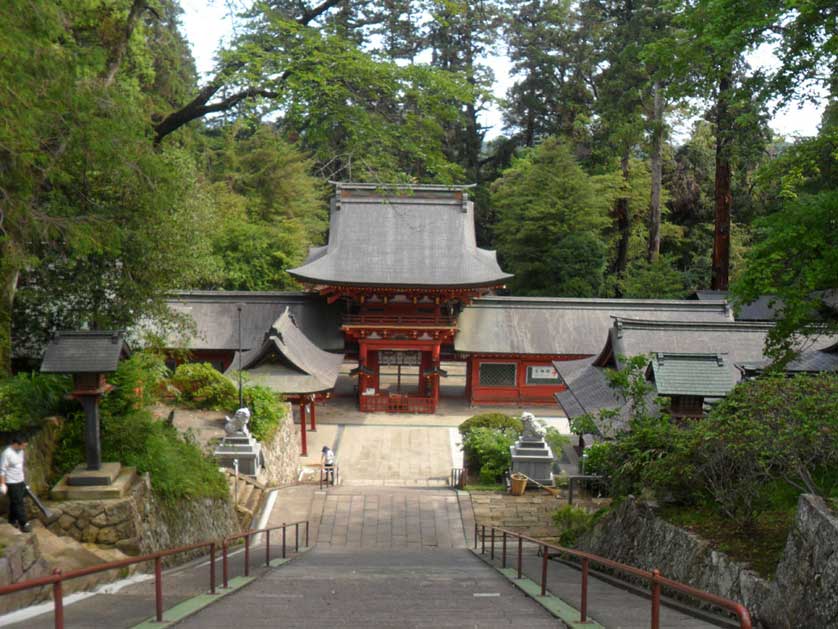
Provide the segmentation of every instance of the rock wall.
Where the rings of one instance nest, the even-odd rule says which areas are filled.
[[[46,561],[42,560],[37,537],[31,534],[23,534],[7,524],[1,524],[0,529],[0,539],[3,545],[2,554],[0,558],[0,585],[7,585],[24,580],[45,576],[49,574],[49,567]],[[47,588],[34,588],[20,592],[0,597],[0,614],[29,605],[49,597],[51,589]]]
[[[182,500],[175,504],[164,503],[152,494],[148,473],[135,483],[129,495],[122,499],[102,500],[70,501],[49,504],[60,517],[48,527],[54,534],[68,536],[81,542],[112,545],[129,554],[144,554],[167,548],[220,538],[240,530],[231,498]]]
[[[665,576],[742,603],[748,607],[756,627],[767,629],[789,629],[801,627],[812,629],[838,627],[838,518],[820,498],[804,495],[800,499],[796,518],[774,580],[770,581],[761,578],[746,566],[713,549],[707,541],[658,517],[653,508],[629,498],[577,542],[578,547],[611,559],[650,570],[656,568]]]
[[[287,403],[285,417],[271,439],[261,444],[265,466],[263,471],[259,476],[259,480],[266,485],[282,486],[295,483],[299,472],[299,447],[293,422],[291,406]]]
[[[493,525],[540,538],[555,538],[557,534],[552,518],[553,514],[561,503],[552,496],[531,492],[519,497],[501,493],[489,492],[471,492],[470,496],[475,519],[480,525]]]

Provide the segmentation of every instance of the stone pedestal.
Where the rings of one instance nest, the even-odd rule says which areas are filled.
[[[553,479],[552,468],[554,457],[549,445],[542,439],[528,439],[526,434],[510,447],[512,459],[512,473],[521,473],[533,480],[546,485],[553,485]]]
[[[50,495],[53,500],[93,500],[114,499],[124,497],[128,492],[137,476],[135,467],[123,467],[118,463],[103,463],[100,470],[87,470],[84,465],[79,466],[72,472],[66,475],[51,490]]]
[[[220,466],[234,469],[234,460],[238,459],[238,468],[240,473],[253,476],[257,475],[262,466],[262,459],[261,444],[255,439],[249,435],[240,432],[235,434],[225,436],[221,443],[215,448],[214,455]]]

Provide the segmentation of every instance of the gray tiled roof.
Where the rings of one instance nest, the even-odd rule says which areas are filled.
[[[290,314],[290,309],[287,307],[271,328],[268,337],[262,345],[248,360],[243,362],[243,371],[249,374],[254,381],[264,384],[279,392],[289,394],[298,394],[322,392],[334,388],[343,359],[343,354],[335,354],[324,351],[311,342],[295,324]]]
[[[807,373],[830,372],[838,372],[838,343],[820,350],[804,351],[785,366],[784,370],[789,373]],[[768,367],[772,361],[768,359],[759,362],[749,363],[745,363],[738,365],[748,372],[754,372],[759,373]]]
[[[47,346],[40,370],[45,373],[111,373],[116,371],[120,359],[126,356],[131,352],[120,331],[63,331],[57,333]]]
[[[724,301],[607,299],[502,297],[487,297],[476,300],[460,314],[455,342],[455,351],[467,353],[530,354],[557,355],[593,355],[599,353],[615,317],[629,317],[696,322],[732,321],[732,315]]]
[[[332,204],[328,245],[312,248],[304,264],[288,272],[302,281],[317,284],[329,284],[408,287],[481,286],[501,284],[512,276],[500,270],[494,252],[476,247],[473,204],[462,187],[447,188],[438,186],[384,187],[354,184],[337,184],[337,195]]]
[[[783,306],[782,300],[769,295],[763,295],[750,303],[741,305],[735,312],[735,319],[739,321],[775,321],[779,316],[779,312]],[[700,301],[713,300],[729,300],[729,291],[719,290],[698,290],[693,293],[692,298]]]
[[[567,389],[555,394],[557,402],[561,405],[569,419],[587,414],[591,415],[597,425],[600,436],[611,437],[627,428],[630,411],[623,396],[609,385],[605,368],[595,367],[593,356],[583,359],[571,361],[554,361],[553,363]],[[599,412],[604,409],[615,409],[619,412],[613,417],[603,420],[599,419]]]
[[[316,294],[297,292],[190,291],[173,294],[166,302],[174,312],[188,315],[195,324],[197,334],[186,342],[191,349],[208,350],[238,350],[238,305],[242,304],[242,345],[245,350],[260,348],[267,333],[273,324],[287,308],[308,338],[323,350],[343,351],[343,336],[340,330],[341,320],[341,310],[338,304],[329,305],[324,298]],[[171,336],[166,342],[171,348],[184,346],[183,340]]]
[[[656,352],[652,356],[649,368],[658,394],[665,396],[680,395],[719,398],[726,396],[739,379],[739,373],[726,354],[702,353],[684,353]]]
[[[734,364],[763,360],[764,339],[773,324],[752,322],[708,322],[659,321],[625,318],[616,318],[610,330],[606,346],[596,363],[603,364],[613,360],[619,365],[619,356],[649,355],[656,352],[689,353],[727,353]]]

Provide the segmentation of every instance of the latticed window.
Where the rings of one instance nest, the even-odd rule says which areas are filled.
[[[516,386],[516,363],[481,363],[479,367],[479,382],[480,386]]]

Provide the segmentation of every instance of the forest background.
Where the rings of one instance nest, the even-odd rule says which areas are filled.
[[[490,1],[430,0],[252,2],[239,16],[236,35],[220,50],[212,77],[200,83],[180,22],[182,12],[177,0],[8,0],[0,9],[0,369],[9,370],[13,355],[33,355],[55,329],[127,327],[152,318],[167,323],[164,295],[174,289],[281,290],[298,288],[287,272],[327,235],[329,180],[473,184],[479,245],[498,250],[502,268],[516,275],[508,289],[515,295],[683,297],[697,289],[732,287],[739,303],[770,293],[782,299],[782,320],[770,339],[772,352],[782,356],[795,334],[837,323],[820,307],[825,290],[838,288],[838,74],[838,7],[825,0],[669,0]],[[830,96],[816,137],[793,140],[773,135],[767,123],[774,108],[824,92]],[[513,86],[500,102],[493,96],[488,54],[501,46],[512,65]],[[505,133],[488,141],[479,114],[492,103],[504,113]],[[773,46],[779,62],[773,68],[751,68],[747,56],[765,44]],[[670,135],[674,120],[700,113],[688,138],[675,142]]]

